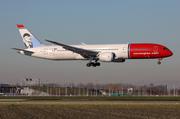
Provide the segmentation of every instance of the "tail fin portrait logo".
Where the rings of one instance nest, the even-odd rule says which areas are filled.
[[[32,36],[31,38],[30,34],[26,33],[23,35],[23,41],[26,47],[29,48],[33,48],[33,43],[31,42]]]

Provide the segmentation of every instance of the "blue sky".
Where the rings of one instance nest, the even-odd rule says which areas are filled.
[[[16,79],[19,80],[26,77],[39,78],[44,82],[62,83],[60,84],[68,83],[72,81],[77,83],[81,82],[84,83],[91,82],[95,83],[96,79],[100,83],[119,83],[121,82],[135,84],[141,84],[142,80],[146,83],[162,84],[166,83],[180,85],[180,65],[179,61],[180,57],[180,46],[179,48],[180,40],[180,1],[176,0],[172,1],[166,0],[154,0],[150,1],[138,0],[110,0],[85,0],[70,0],[66,1],[61,0],[51,1],[42,0],[36,1],[35,0],[27,1],[18,0],[14,1],[7,0],[0,2],[0,11],[1,19],[0,38],[1,42],[0,47],[0,82],[7,83],[14,83]],[[157,59],[145,60],[128,60],[124,63],[101,63],[101,67],[93,68],[87,68],[86,65],[87,61],[54,61],[39,59],[21,55],[10,49],[14,47],[19,48],[25,48],[16,25],[17,24],[22,24],[30,30],[34,36],[36,36],[44,45],[50,45],[42,39],[47,39],[66,44],[79,44],[83,42],[87,44],[105,44],[138,43],[158,43],[167,46],[174,54],[172,57],[163,59],[162,65],[158,66],[157,63]]]

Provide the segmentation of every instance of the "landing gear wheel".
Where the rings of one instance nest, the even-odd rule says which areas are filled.
[[[100,63],[98,62],[97,61],[96,66],[100,66]]]
[[[88,67],[92,66],[93,67],[100,66],[100,63],[99,62],[93,63],[95,62],[90,62],[85,65]]]
[[[91,63],[87,63],[86,66],[89,67],[91,66]]]
[[[159,61],[156,63],[159,65],[162,63]]]
[[[96,67],[96,64],[94,64],[91,66]]]
[[[90,65],[91,66],[96,67],[95,63],[91,62]]]

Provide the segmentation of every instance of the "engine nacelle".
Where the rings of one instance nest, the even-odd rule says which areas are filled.
[[[112,52],[103,52],[99,53],[99,56],[98,57],[100,61],[107,62],[113,62],[115,58],[115,54]]]
[[[117,59],[116,59],[112,62],[125,62],[125,59],[119,58]]]

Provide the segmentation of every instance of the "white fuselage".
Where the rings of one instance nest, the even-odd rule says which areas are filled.
[[[18,53],[31,56],[45,59],[56,60],[87,60],[79,54],[75,53],[71,51],[69,51],[65,49],[60,46],[55,45],[53,46],[45,46],[33,48],[29,48],[25,50],[32,51],[35,53],[24,53],[24,51],[21,51]],[[80,48],[93,51],[104,52],[111,52],[115,53],[116,56],[115,59],[120,59],[118,58],[127,59],[128,57],[128,45],[130,44],[105,44],[101,45],[71,45],[71,46]]]

